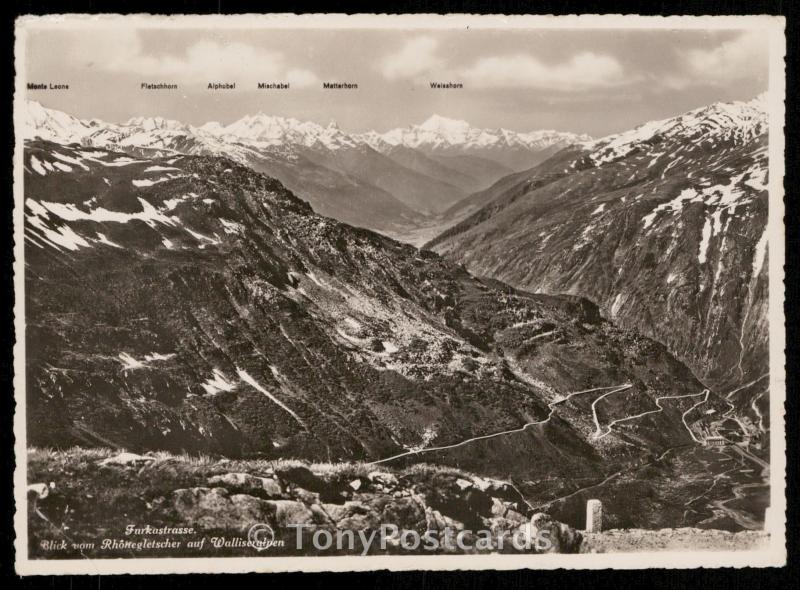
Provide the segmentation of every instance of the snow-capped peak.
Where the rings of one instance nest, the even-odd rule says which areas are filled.
[[[362,141],[379,150],[399,145],[426,151],[445,151],[460,150],[478,152],[485,150],[496,151],[507,149],[529,151],[534,152],[554,146],[560,147],[590,139],[588,136],[565,132],[551,131],[534,131],[526,133],[520,133],[501,128],[493,129],[483,129],[474,127],[464,120],[453,119],[434,114],[419,125],[394,129],[382,134],[371,132],[356,136]]]
[[[256,141],[272,142],[284,139],[289,135],[302,134],[302,128],[320,127],[313,123],[303,123],[296,119],[277,116],[270,116],[260,112],[255,115],[244,117],[223,128],[223,132],[241,139]]]
[[[328,149],[337,149],[343,147],[354,147],[359,144],[350,136],[341,131],[335,121],[331,121],[327,128],[310,121],[304,122],[294,118],[267,115],[260,112],[252,116],[246,116],[224,127],[216,125],[204,127],[205,131],[224,138],[229,138],[233,141],[242,142],[252,142],[261,146],[296,146],[313,147],[321,145]]]
[[[94,121],[89,124],[63,112],[47,108],[35,101],[28,100],[25,104],[23,124],[19,131],[25,139],[39,138],[60,143],[69,143],[80,142],[84,137],[93,132],[96,126]]]
[[[220,123],[216,121],[211,121],[213,122],[208,122],[198,127],[200,131],[214,135],[218,135],[222,133],[224,128]]]
[[[127,126],[138,127],[147,131],[162,130],[185,130],[186,126],[182,123],[178,121],[156,116],[157,117],[135,117],[128,120]]]
[[[471,128],[467,121],[453,119],[434,114],[417,127],[421,130],[441,133],[462,134],[466,132]]]
[[[754,98],[750,101],[745,104],[753,108],[761,111],[768,114],[768,93],[765,91],[760,94]]]
[[[590,157],[594,163],[598,165],[621,158],[636,150],[651,152],[656,149],[663,153],[665,142],[683,141],[690,145],[699,145],[703,142],[708,142],[712,145],[721,142],[743,143],[766,132],[768,127],[766,108],[766,95],[761,95],[748,102],[737,101],[726,103],[720,102],[698,108],[675,117],[661,120],[651,121],[626,132],[615,134],[590,142],[586,142],[584,146],[592,151]],[[658,144],[659,148],[654,148],[652,144]]]
[[[29,102],[26,111],[26,123],[23,133],[26,138],[38,137],[62,143],[86,141],[93,144],[107,146],[116,143],[127,146],[166,147],[172,137],[189,137],[205,145],[211,143],[214,152],[223,151],[225,145],[252,143],[256,146],[301,146],[334,150],[345,147],[369,146],[379,151],[385,151],[399,145],[427,150],[501,151],[505,149],[535,151],[589,139],[588,137],[554,131],[534,131],[527,133],[519,133],[505,129],[483,129],[472,127],[468,122],[435,114],[426,119],[423,123],[382,133],[371,131],[355,135],[343,133],[334,119],[325,127],[313,122],[266,114],[262,112],[246,116],[225,126],[213,121],[197,127],[161,117],[135,117],[120,125],[110,124],[97,120],[86,122],[59,111],[44,108],[39,103]]]

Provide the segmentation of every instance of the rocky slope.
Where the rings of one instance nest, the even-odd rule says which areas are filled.
[[[103,150],[33,141],[25,149],[26,358],[28,443],[59,448],[72,445],[211,453],[227,456],[292,457],[331,461],[392,459],[392,466],[423,460],[462,466],[481,475],[516,479],[532,501],[546,502],[627,466],[635,466],[667,448],[698,444],[712,419],[728,408],[660,345],[602,320],[596,307],[582,298],[534,295],[491,281],[481,281],[437,255],[317,215],[278,182],[226,159],[194,156],[145,159]]]
[[[454,469],[420,465],[405,470],[379,469],[360,464],[305,464],[298,461],[215,461],[156,453],[146,455],[82,449],[54,452],[33,449],[30,454],[30,475],[35,484],[29,486],[31,556],[55,558],[154,556],[252,556],[346,554],[543,553],[577,553],[581,548],[582,534],[541,514],[532,515],[514,486]],[[321,530],[354,535],[352,544],[334,542],[329,549],[313,546],[313,534]],[[259,548],[248,544],[259,539],[248,533],[254,525],[269,525],[273,546]],[[64,549],[46,550],[41,543],[48,540],[67,544]],[[162,549],[144,545],[168,540],[176,544]],[[164,527],[190,532],[152,533]],[[119,541],[115,547],[102,547],[102,539]],[[301,527],[301,549],[297,549],[297,527]],[[370,543],[360,541],[381,533]],[[202,547],[191,547],[206,537]]]
[[[494,277],[528,291],[578,294],[598,303],[604,316],[662,342],[716,390],[730,396],[731,409],[744,429],[757,436],[765,431],[763,420],[768,364],[767,282],[767,120],[760,98],[748,103],[716,104],[670,119],[649,123],[631,131],[564,150],[535,168],[505,178],[490,188],[458,203],[448,214],[459,222],[429,243],[430,248],[467,267],[474,274]]]

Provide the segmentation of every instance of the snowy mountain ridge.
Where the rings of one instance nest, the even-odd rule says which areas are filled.
[[[26,139],[40,138],[60,143],[86,143],[94,145],[104,145],[111,140],[146,146],[157,144],[164,135],[185,135],[208,142],[213,138],[222,143],[248,143],[258,147],[295,145],[306,147],[319,147],[331,150],[368,146],[380,152],[400,145],[421,150],[484,149],[522,149],[537,151],[553,146],[561,146],[590,140],[589,136],[550,130],[542,130],[520,133],[504,129],[477,129],[464,121],[433,115],[420,125],[394,129],[384,133],[373,131],[357,134],[348,134],[340,130],[335,121],[326,126],[309,121],[301,121],[295,118],[269,115],[260,112],[255,115],[248,115],[228,125],[212,122],[196,127],[160,117],[133,117],[123,124],[106,123],[99,121],[87,122],[57,110],[47,108],[34,101],[27,101],[23,134]]]
[[[143,146],[156,145],[176,135],[185,135],[212,145],[241,143],[252,144],[257,147],[284,146],[320,147],[330,150],[368,146],[382,153],[399,146],[430,152],[524,149],[534,151],[577,144],[592,151],[590,158],[597,165],[622,157],[635,149],[648,149],[666,139],[698,139],[702,137],[704,141],[745,141],[764,132],[767,124],[765,94],[747,102],[714,103],[671,118],[647,122],[631,130],[594,139],[584,134],[546,130],[517,132],[502,128],[482,129],[471,126],[467,121],[453,119],[434,114],[422,123],[381,133],[376,131],[353,134],[345,133],[333,122],[326,126],[289,117],[267,115],[262,112],[244,117],[228,125],[212,122],[196,127],[160,117],[133,117],[124,124],[107,123],[97,120],[85,121],[63,112],[47,108],[34,101],[27,101],[22,132],[25,139],[39,138],[60,143],[87,143],[91,145],[106,145],[110,141]],[[222,152],[225,145],[218,145]]]
[[[551,130],[543,130],[520,133],[501,128],[493,129],[482,129],[473,127],[466,121],[452,119],[435,114],[421,124],[403,128],[396,128],[385,133],[369,132],[357,137],[378,151],[384,151],[389,146],[393,147],[401,145],[410,148],[434,151],[451,149],[457,147],[469,149],[482,149],[523,148],[540,150],[555,145],[565,145],[590,140],[590,136]]]
[[[707,147],[716,147],[717,143],[728,142],[740,145],[766,132],[768,127],[766,101],[766,94],[764,93],[748,102],[737,101],[728,103],[719,102],[692,110],[678,116],[661,120],[651,121],[625,132],[582,143],[582,147],[591,150],[590,158],[596,166],[625,157],[635,150],[661,155],[665,152],[658,147],[668,141],[694,141],[707,142]]]

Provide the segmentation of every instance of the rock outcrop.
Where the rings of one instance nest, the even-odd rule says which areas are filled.
[[[254,555],[258,551],[252,544],[254,526],[266,529],[275,545],[270,550],[289,555],[324,553],[350,554],[379,553],[419,554],[432,553],[558,552],[571,553],[580,551],[581,534],[541,513],[532,514],[521,497],[510,502],[503,482],[487,480],[462,471],[419,465],[406,470],[372,469],[365,465],[325,465],[254,462],[201,462],[190,458],[149,455],[146,466],[117,459],[122,455],[76,450],[37,457],[33,468],[37,475],[53,475],[52,486],[32,486],[31,534],[33,550],[38,550],[37,539],[63,535],[75,542],[95,540],[100,536],[125,539],[126,543],[138,543],[159,531],[174,540],[181,530],[180,546],[171,547],[165,554],[187,555],[189,544],[216,538],[224,555]],[[320,531],[354,538],[353,546],[316,547],[313,540]],[[98,557],[114,557],[117,553],[96,547]],[[369,544],[357,541],[377,535]],[[57,465],[61,473],[50,471]]]

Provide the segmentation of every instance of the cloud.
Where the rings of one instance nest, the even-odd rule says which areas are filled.
[[[587,52],[580,53],[563,63],[547,64],[528,54],[483,57],[466,67],[456,67],[440,56],[438,40],[428,36],[420,36],[408,40],[398,51],[384,58],[380,63],[380,71],[388,80],[411,79],[422,81],[424,76],[444,76],[455,81],[463,81],[472,87],[485,88],[518,88],[523,87],[562,90],[580,90],[589,88],[614,86],[626,82],[622,66],[614,57]]]
[[[147,53],[138,34],[134,32],[117,31],[92,36],[91,44],[79,44],[73,51],[73,59],[110,71],[136,73],[149,79],[200,81],[287,81],[294,86],[305,87],[320,84],[319,78],[310,70],[291,67],[282,53],[268,50],[240,42],[226,43],[205,40],[189,45],[182,54],[167,54],[155,55]]]
[[[687,76],[691,80],[684,80],[683,83],[696,82],[703,82],[717,85],[733,82],[747,78],[762,76],[767,72],[767,62],[769,49],[767,35],[762,31],[749,31],[740,34],[736,38],[725,41],[715,47],[707,49],[691,49],[679,53],[687,66]]]
[[[461,71],[461,78],[471,86],[489,88],[533,88],[566,91],[572,91],[615,86],[629,82],[620,63],[614,57],[590,52],[581,52],[563,63],[546,64],[531,55],[521,54],[480,58],[473,65]]]
[[[380,70],[387,79],[391,80],[416,78],[422,75],[442,67],[445,63],[437,54],[439,44],[437,40],[431,37],[424,36],[412,38],[404,44],[400,51],[385,58],[381,63]]]
[[[111,30],[105,29],[99,29],[80,37],[74,35],[69,37],[69,42],[67,51],[69,60],[79,66],[113,71],[125,69],[128,60],[140,54],[142,50],[142,45],[139,36],[134,30],[126,29]]]

